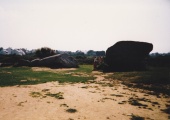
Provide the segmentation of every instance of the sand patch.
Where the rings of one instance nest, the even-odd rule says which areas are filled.
[[[108,120],[106,119],[115,120],[128,120],[134,116],[139,116],[144,118],[147,120],[164,120],[168,119],[168,114],[162,111],[166,109],[169,104],[169,99],[163,95],[158,97],[155,95],[150,95],[147,91],[140,89],[134,88],[130,88],[126,86],[121,84],[121,82],[114,80],[107,79],[104,77],[106,74],[101,73],[101,76],[98,72],[95,76],[96,80],[92,82],[71,84],[60,84],[57,82],[50,82],[42,84],[34,85],[24,85],[8,87],[0,87],[0,119],[5,120],[59,120]],[[112,86],[108,85],[112,83]]]
[[[56,72],[68,71],[72,71],[78,69],[76,68],[63,68],[53,69],[45,67],[32,67],[32,70],[35,71],[45,71],[57,73]]]

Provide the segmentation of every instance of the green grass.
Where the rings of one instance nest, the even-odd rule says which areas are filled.
[[[156,93],[164,93],[170,95],[170,68],[151,68],[147,71],[142,71],[126,72],[116,72],[112,75],[108,77],[110,77],[114,79],[121,80],[123,83],[124,84],[130,87],[135,87],[150,90],[155,92]]]
[[[92,72],[93,68],[93,66],[91,65],[80,65],[80,67],[76,70],[74,71],[77,72],[83,72],[89,74]]]
[[[49,93],[45,94],[45,95],[56,98],[57,99],[64,99],[63,94],[64,93],[60,92],[58,93],[54,93],[56,94]]]
[[[30,95],[31,96],[35,98],[40,97],[43,95],[39,92],[31,92]]]
[[[67,73],[71,71],[66,71],[55,73],[47,71],[31,71],[33,70],[29,67],[6,67],[0,68],[0,86],[5,86],[22,85],[28,85],[44,83],[52,81],[58,81],[61,83],[68,82],[72,83],[81,82],[85,82],[89,80],[93,80],[95,78],[89,74],[92,69],[92,65],[82,65],[81,67],[76,70],[71,72],[72,72],[75,74],[81,72],[85,73],[90,75],[86,77],[82,76],[74,76],[71,74],[65,74]]]

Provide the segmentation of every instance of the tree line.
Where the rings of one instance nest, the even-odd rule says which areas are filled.
[[[9,63],[12,62],[12,63],[16,62],[20,59],[32,60],[36,58],[42,58],[58,54],[62,54],[65,53],[70,55],[71,56],[75,57],[80,64],[93,64],[93,60],[95,56],[105,56],[105,51],[99,51],[89,50],[86,52],[80,51],[82,50],[77,50],[76,52],[68,51],[66,51],[54,50],[48,47],[43,47],[38,49],[37,49],[32,52],[30,52],[27,54],[23,56],[13,55],[4,55],[0,54],[0,63],[4,63],[5,62]],[[152,53],[148,56],[147,61],[147,62],[149,66],[164,67],[170,67],[170,52],[168,53]],[[4,50],[2,49],[4,48],[0,47],[0,51]],[[24,48],[21,49],[26,51],[26,49],[22,49]]]

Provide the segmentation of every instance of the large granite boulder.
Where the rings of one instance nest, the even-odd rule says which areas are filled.
[[[40,66],[39,63],[41,59],[37,58],[37,59],[32,60],[30,63],[32,67],[36,67]]]
[[[59,55],[55,55],[43,58],[43,59],[38,60],[38,59],[32,61],[30,62],[34,64],[31,65],[36,66],[41,66],[53,68],[75,68],[79,67],[77,61],[72,57],[66,54],[57,54]]]
[[[28,60],[23,59],[19,60],[16,66],[30,66],[30,61]]]
[[[115,44],[107,49],[106,54],[105,62],[108,66],[104,69],[107,71],[127,71],[140,70],[144,70],[145,68],[145,60],[146,58],[152,50],[153,49],[153,45],[150,43],[134,41],[120,41]]]

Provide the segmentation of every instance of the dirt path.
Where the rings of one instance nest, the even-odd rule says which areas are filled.
[[[132,118],[132,116],[139,116],[144,118],[147,120],[168,120],[168,114],[167,114],[161,110],[166,109],[166,105],[169,105],[170,100],[166,97],[162,95],[162,96],[149,95],[146,91],[138,89],[130,88],[123,85],[118,81],[114,80],[105,79],[106,74],[104,74],[97,72],[92,73],[97,77],[95,81],[91,81],[87,83],[67,84],[60,84],[56,82],[51,82],[43,84],[33,85],[27,85],[8,87],[0,87],[0,120],[80,120],[108,120],[106,119],[115,120],[128,120]]]

